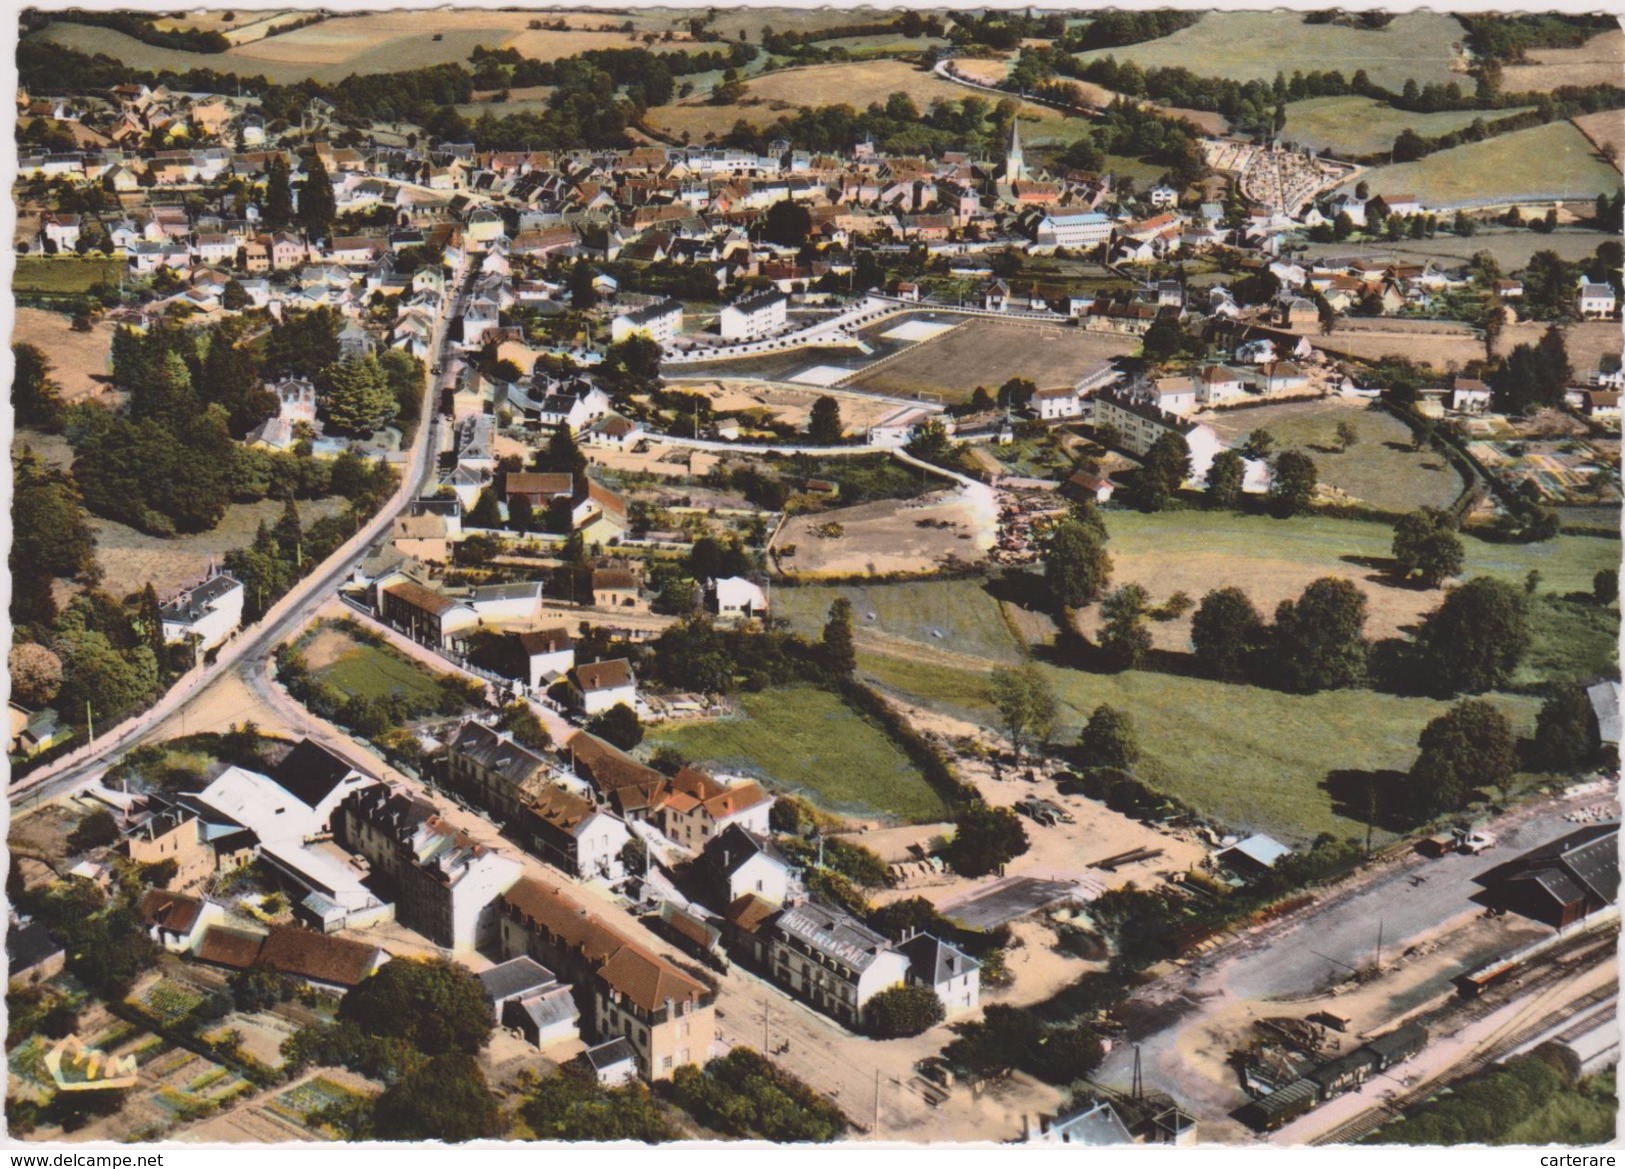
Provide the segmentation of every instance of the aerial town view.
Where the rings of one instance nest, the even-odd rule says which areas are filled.
[[[735,8],[23,9],[18,18],[13,267],[5,1126],[11,1142],[587,1141],[968,1142],[1041,1146],[1613,1145],[1616,1125],[1625,31],[1613,16],[1320,10]]]

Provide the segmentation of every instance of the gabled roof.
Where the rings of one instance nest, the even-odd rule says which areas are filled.
[[[706,843],[702,853],[703,862],[714,871],[725,876],[735,872],[757,856],[762,855],[786,868],[791,866],[769,838],[753,834],[736,823],[730,824]]]
[[[522,955],[495,966],[477,975],[487,999],[494,1003],[556,985],[558,980],[553,972],[531,958]]]
[[[777,922],[777,928],[786,935],[801,942],[811,950],[831,957],[858,971],[866,970],[883,953],[892,948],[887,938],[842,911],[813,901],[784,910]]]
[[[893,948],[909,960],[911,976],[932,986],[939,986],[952,979],[980,969],[980,963],[949,943],[927,934],[919,934]]]
[[[139,910],[141,923],[149,928],[156,926],[168,932],[179,934],[187,934],[192,930],[205,904],[199,899],[161,889],[150,889],[143,897]]]
[[[270,773],[271,778],[281,787],[310,807],[316,807],[355,770],[350,764],[308,738],[296,745]]]
[[[754,933],[764,924],[771,920],[780,912],[781,908],[754,893],[746,893],[729,905],[724,915],[725,919],[743,932]]]
[[[548,760],[508,737],[472,720],[463,724],[451,746],[455,752],[469,758],[482,767],[496,773],[516,786],[548,767]]]
[[[573,649],[573,641],[566,627],[557,627],[525,632],[516,635],[521,650],[527,656],[538,656]]]
[[[606,1071],[628,1063],[636,1064],[636,1051],[625,1037],[616,1038],[585,1050],[583,1056],[596,1072]]]
[[[573,672],[578,686],[585,694],[635,685],[630,663],[625,659],[613,659],[577,666]]]

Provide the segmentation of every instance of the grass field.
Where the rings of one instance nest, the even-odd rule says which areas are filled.
[[[13,282],[14,293],[69,294],[82,293],[99,284],[117,284],[124,265],[120,260],[111,258],[94,258],[30,256],[17,256]]]
[[[923,113],[936,100],[959,101],[977,91],[942,79],[929,71],[895,59],[787,68],[753,77],[740,104],[721,106],[709,105],[703,88],[687,101],[648,110],[647,120],[651,126],[673,135],[689,134],[694,141],[725,134],[741,119],[759,128],[796,109],[845,103],[860,111],[873,102],[884,103],[893,92],[907,93]],[[1023,140],[1063,143],[1073,140],[1090,126],[1086,118],[1069,118],[1047,107],[1024,102],[1021,108]]]
[[[1389,150],[1400,131],[1409,128],[1426,137],[1438,136],[1464,128],[1485,115],[1482,111],[1449,111],[1427,114],[1409,113],[1362,96],[1350,95],[1310,99],[1289,104],[1283,138],[1307,147],[1359,154],[1375,153]],[[1496,118],[1510,115],[1514,110],[1495,111]]]
[[[1625,119],[1618,110],[1607,110],[1574,118],[1573,123],[1602,154],[1613,160],[1615,167],[1625,167]]]
[[[1625,31],[1614,30],[1597,35],[1576,49],[1537,49],[1530,52],[1531,63],[1503,67],[1502,86],[1507,92],[1548,92],[1560,86],[1582,86],[1594,84],[1618,84],[1622,68],[1625,64]]]
[[[1603,608],[1588,600],[1570,600],[1546,593],[1543,582],[1540,597],[1531,605],[1530,618],[1532,643],[1516,680],[1519,684],[1552,681],[1589,683],[1598,678],[1617,674],[1620,615],[1616,608]]]
[[[210,563],[218,563],[226,552],[252,544],[259,523],[274,524],[282,516],[283,503],[273,500],[264,500],[251,504],[232,504],[219,525],[210,532],[166,538],[147,535],[119,523],[91,515],[88,521],[96,541],[96,558],[105,575],[102,588],[120,598],[143,588],[150,581],[161,595],[203,579]],[[345,503],[340,497],[299,502],[301,522],[307,526],[317,519],[341,512]]]
[[[1621,175],[1610,163],[1600,159],[1590,141],[1571,122],[1554,122],[1436,153],[1415,162],[1374,168],[1360,176],[1374,194],[1413,193],[1424,204],[1433,208],[1495,205],[1498,201],[1547,197],[1589,202],[1599,193],[1617,194],[1621,187]]]
[[[32,344],[46,354],[53,367],[53,376],[61,386],[64,400],[71,402],[103,396],[109,389],[108,382],[96,380],[109,378],[110,352],[114,326],[105,320],[97,322],[89,332],[75,332],[71,327],[71,317],[63,313],[23,306],[16,308],[12,342]]]
[[[293,84],[306,79],[332,84],[351,74],[389,73],[449,63],[466,63],[475,46],[515,48],[528,57],[552,60],[592,49],[642,46],[642,39],[615,31],[597,31],[622,24],[628,18],[621,14],[556,14],[551,12],[437,9],[429,16],[416,11],[376,12],[331,19],[287,33],[234,46],[223,54],[201,54],[151,46],[111,29],[57,22],[36,35],[82,52],[107,54],[134,68],[147,70],[206,68],[248,76],[261,75],[276,84]],[[566,31],[528,30],[529,21],[563,16],[573,26]],[[650,46],[656,52],[693,47],[684,40]],[[671,18],[650,27],[668,28]]]
[[[1364,822],[1340,814],[1323,783],[1335,771],[1407,770],[1415,758],[1417,737],[1426,723],[1445,709],[1446,703],[1360,691],[1343,691],[1304,696],[1145,672],[1099,675],[1044,665],[1062,706],[1054,741],[1073,742],[1090,712],[1102,702],[1132,712],[1143,754],[1136,772],[1149,783],[1236,830],[1266,831],[1294,844],[1305,845],[1321,832],[1364,837]],[[987,674],[970,663],[962,666],[860,652],[859,669],[884,687],[935,708],[992,726],[997,720],[985,696]],[[1497,696],[1494,700],[1524,734],[1530,731],[1538,704],[1534,699]]]
[[[342,629],[323,623],[302,644],[314,678],[346,694],[374,700],[400,694],[419,707],[433,707],[439,700],[441,693],[436,676],[388,646],[373,646],[356,641]]]
[[[1012,377],[1026,377],[1042,388],[1073,384],[1088,365],[1134,352],[1138,344],[1133,338],[1089,332],[1063,324],[1019,323],[967,317],[967,323],[914,348],[848,384],[849,388],[877,393],[909,396],[923,391],[940,394],[949,402],[968,400],[978,385],[994,389]]]
[[[1014,662],[1024,655],[1024,645],[1012,631],[999,602],[979,580],[945,580],[862,586],[808,586],[777,589],[773,596],[775,615],[787,618],[796,631],[815,636],[822,627],[830,606],[838,596],[845,596],[853,604],[855,628],[861,645],[896,638],[946,648],[967,656]]]
[[[1114,56],[1119,62],[1132,60],[1144,67],[1186,67],[1199,75],[1271,82],[1278,72],[1340,69],[1346,77],[1363,68],[1376,84],[1398,90],[1412,77],[1420,84],[1470,80],[1450,70],[1465,32],[1453,17],[1429,12],[1404,13],[1381,31],[1365,31],[1334,24],[1306,25],[1300,12],[1275,10],[1207,12],[1198,24],[1154,41],[1079,54],[1085,60]]]
[[[1364,403],[1335,398],[1212,413],[1203,417],[1225,442],[1235,443],[1260,426],[1275,436],[1279,447],[1295,447],[1308,453],[1315,462],[1322,482],[1374,507],[1407,512],[1423,505],[1441,507],[1451,504],[1463,488],[1461,479],[1444,458],[1433,452],[1419,453],[1411,450],[1411,430],[1387,412],[1367,409]],[[1336,426],[1343,421],[1355,427],[1358,443],[1342,453],[1336,450]]]
[[[804,795],[830,811],[846,814],[891,817],[924,823],[942,819],[945,806],[903,753],[883,732],[850,710],[835,694],[814,687],[799,686],[739,696],[743,717],[712,722],[671,725],[654,729],[645,743],[674,745],[701,767],[753,775],[767,782],[772,789]]]

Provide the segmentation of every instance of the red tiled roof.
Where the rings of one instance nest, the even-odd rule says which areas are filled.
[[[204,903],[199,899],[161,889],[152,889],[145,894],[140,906],[141,922],[148,927],[157,926],[171,933],[186,934],[193,929]]]
[[[258,960],[265,939],[262,935],[246,933],[217,926],[210,926],[205,931],[202,939],[195,953],[197,960],[238,970],[248,969]]]
[[[372,972],[381,952],[377,946],[291,927],[272,927],[260,953],[260,959],[265,965],[297,977],[348,987],[356,986]]]

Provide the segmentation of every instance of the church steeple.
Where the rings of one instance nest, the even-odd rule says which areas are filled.
[[[1024,157],[1019,137],[1019,119],[1012,117],[1004,177],[1006,182],[1013,182],[1026,177]]]

